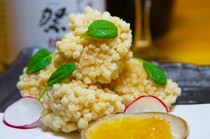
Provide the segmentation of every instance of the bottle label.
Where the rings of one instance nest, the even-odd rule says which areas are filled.
[[[11,59],[10,61],[14,59],[14,55],[16,56],[19,51],[26,47],[37,46],[49,49],[50,50],[54,50],[56,46],[55,45],[57,41],[61,40],[62,37],[69,32],[68,27],[68,15],[71,13],[81,13],[86,6],[89,6],[100,11],[105,11],[105,0],[44,0],[46,1],[40,0],[33,1],[25,0],[18,0],[20,1],[13,0],[9,1],[11,2],[6,2],[5,11],[4,13],[6,17],[12,17],[4,19],[7,24],[6,31],[6,36],[5,38],[7,47],[10,47],[7,50],[9,54],[7,60]],[[17,50],[14,52],[15,48]]]

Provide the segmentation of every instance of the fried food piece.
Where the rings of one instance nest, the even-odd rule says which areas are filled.
[[[142,95],[152,95],[156,96],[162,100],[168,107],[172,106],[170,105],[175,102],[177,97],[182,94],[181,93],[181,89],[178,87],[177,83],[173,82],[171,79],[167,79],[167,83],[165,86],[161,86],[154,83],[150,78],[143,67],[142,63],[133,59],[132,59],[128,61],[127,60],[125,68],[118,79],[114,80],[109,84],[109,88],[115,92],[117,94],[123,98],[123,102],[126,106],[127,105],[132,101],[138,97]]]
[[[51,64],[45,68],[35,73],[27,74],[25,68],[19,82],[17,83],[17,87],[20,91],[22,96],[31,96],[38,97],[39,95],[46,86],[48,80],[52,73],[64,63],[73,63],[76,65],[75,70],[70,76],[60,83],[57,83],[50,87],[48,87],[46,92],[41,100],[44,105],[44,110],[42,114],[43,123],[57,132],[63,131],[68,133],[73,131],[82,129],[92,122],[102,117],[122,112],[127,105],[136,98],[142,95],[152,95],[156,96],[164,101],[168,107],[175,102],[176,98],[181,94],[181,90],[176,83],[169,79],[165,86],[161,86],[154,83],[150,78],[144,69],[141,63],[132,59],[132,53],[130,50],[132,39],[130,25],[119,18],[111,16],[108,12],[99,12],[88,7],[85,9],[83,14],[71,14],[69,17],[70,21],[69,28],[71,32],[65,35],[63,39],[57,42],[57,47],[54,53]],[[118,29],[118,36],[113,39],[100,39],[89,37],[79,38],[88,30],[88,26],[94,21],[99,19],[108,20],[116,25]]]
[[[26,73],[27,66],[25,69],[24,67],[23,73],[19,78],[19,82],[17,84],[17,88],[19,89],[22,96],[29,96],[38,97],[39,95],[46,86],[48,79],[50,76],[56,69],[53,64],[51,64],[44,69],[34,73],[29,73],[31,74]]]
[[[100,13],[99,11],[91,9],[89,7],[85,9],[83,14],[72,14],[69,16],[70,22],[69,28],[73,31],[64,36],[64,37],[61,41],[57,42],[57,49],[56,54],[58,58],[63,58],[57,60],[57,62],[65,60],[65,61],[74,62],[76,65],[76,69],[73,75],[74,75],[75,79],[83,81],[86,84],[93,84],[98,82],[103,84],[104,83],[110,83],[112,79],[116,79],[122,71],[125,62],[132,57],[132,53],[130,49],[132,41],[132,37],[130,28],[130,24],[129,24],[117,17],[113,17],[107,12]],[[113,39],[99,39],[91,37],[79,38],[88,30],[88,26],[94,21],[100,19],[108,20],[113,23],[117,26],[118,30],[118,36]]]
[[[58,83],[49,88],[44,96],[42,100],[45,109],[42,114],[43,123],[51,128],[57,132],[61,131],[65,132],[69,132],[84,128],[90,123],[102,117],[115,114],[118,112],[123,112],[124,106],[122,103],[122,98],[107,88],[102,89],[99,85],[87,85],[79,81],[74,80],[68,83]]]

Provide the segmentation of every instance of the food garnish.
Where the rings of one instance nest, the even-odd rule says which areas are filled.
[[[33,97],[31,97],[27,96],[29,97],[24,97],[18,100],[8,107],[5,111],[3,116],[3,120],[5,124],[12,127],[21,128],[30,128],[39,126],[39,124],[37,124],[41,118],[41,113],[43,109],[43,106],[41,102],[37,99]]]
[[[75,64],[71,63],[69,64],[64,64],[59,67],[50,77],[48,80],[47,85],[47,86],[51,86],[56,83],[58,83],[62,81],[72,73],[75,69]]]
[[[151,63],[144,60],[143,62],[143,66],[151,79],[157,84],[160,85],[166,85],[167,81],[167,79],[162,69],[155,65]]]
[[[127,106],[124,111],[126,113],[131,113],[148,112],[163,112],[167,113],[168,111],[168,109],[164,102],[157,97],[156,96],[148,95],[143,95],[145,96],[141,96],[137,98],[128,105]]]
[[[108,39],[117,37],[118,33],[118,28],[111,22],[107,20],[96,20],[91,24],[89,25],[88,30],[88,31],[84,33],[81,37],[82,38],[88,36],[94,37],[100,39]]]
[[[143,66],[149,76],[156,84],[161,85],[162,85],[162,86],[167,84],[167,78],[162,69],[159,67],[155,65],[154,64],[142,59],[138,58],[134,57],[136,58],[132,58],[135,60],[139,62],[142,62],[143,64]]]
[[[31,58],[27,67],[27,68],[26,72],[29,73],[33,73],[45,68],[46,67],[51,63],[52,59],[52,54],[46,49],[42,49],[38,51],[37,52],[32,58]]]
[[[40,94],[38,98],[40,100],[46,91],[47,89],[47,87],[49,87],[55,84],[55,83],[59,83],[69,76],[75,69],[75,64],[71,63],[69,64],[64,64],[62,65],[53,73],[52,74],[49,78],[47,84],[47,85],[44,89]]]

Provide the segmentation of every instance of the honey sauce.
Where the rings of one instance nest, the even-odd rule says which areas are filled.
[[[92,139],[140,139],[173,139],[173,137],[170,130],[170,126],[168,122],[164,119],[162,121],[158,116],[154,116],[149,118],[135,117],[126,117],[114,119],[108,121],[100,124],[88,133],[89,138]]]

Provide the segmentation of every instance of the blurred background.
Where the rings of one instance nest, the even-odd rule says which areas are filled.
[[[131,27],[133,31],[133,37],[136,33],[136,15],[135,11],[136,6],[134,0],[54,0],[38,0],[34,1],[24,0],[0,0],[0,72],[4,72],[16,59],[21,50],[27,47],[36,46],[44,47],[54,51],[55,47],[55,42],[61,39],[63,35],[68,32],[68,14],[72,12],[82,12],[85,6],[90,6],[101,11],[108,10],[113,15],[119,16],[131,24]],[[210,65],[210,1],[208,0],[161,0],[151,0],[150,22],[149,26],[151,35],[152,45],[159,51],[155,51],[156,60],[167,62],[177,62],[194,64],[199,65]],[[141,52],[135,51],[141,55]]]
[[[176,62],[189,63],[199,65],[210,65],[210,1],[206,0],[192,0],[151,0],[150,25],[150,29],[153,43],[154,47],[158,49],[156,52],[157,60],[169,62]],[[129,7],[135,8],[132,1],[127,1],[124,3],[119,5],[111,0],[108,0],[108,10],[118,15],[122,16],[126,20],[131,22],[133,31],[136,26],[135,24],[134,11],[130,11]],[[123,7],[123,12],[117,10],[118,7]],[[146,0],[140,0],[143,1],[148,1]],[[143,55],[141,53],[139,56]]]
[[[168,32],[159,38],[153,40],[155,44],[160,50],[161,54],[167,57],[166,61],[189,63],[201,65],[210,65],[210,0],[175,0],[174,3],[173,11],[169,29]]]

